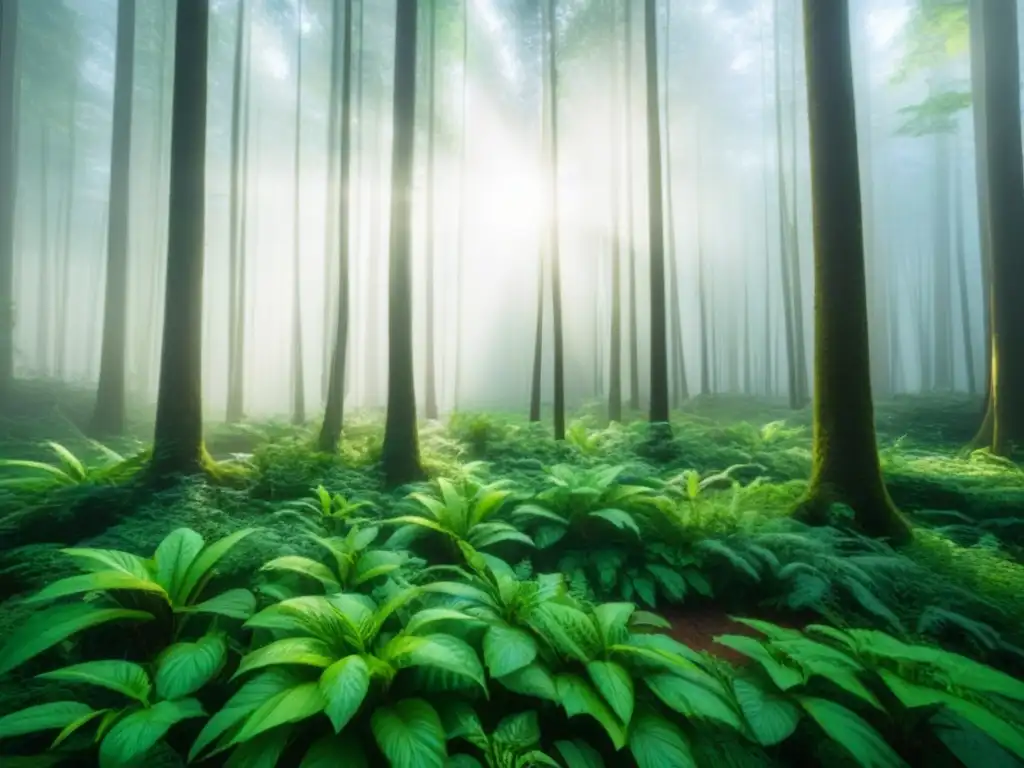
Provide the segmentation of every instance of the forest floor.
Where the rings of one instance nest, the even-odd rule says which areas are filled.
[[[673,561],[663,542],[646,540],[643,549],[617,549],[597,535],[589,547],[565,548],[548,562],[564,573],[574,592],[591,601],[630,600],[669,618],[675,639],[735,663],[743,657],[713,643],[717,634],[755,634],[731,621],[730,615],[752,616],[799,628],[813,622],[878,628],[905,638],[926,638],[1015,675],[1024,677],[1024,470],[1012,462],[964,448],[976,430],[981,402],[965,396],[901,396],[876,405],[881,462],[892,497],[916,527],[913,542],[897,551],[843,532],[843,509],[835,509],[835,528],[798,530],[787,515],[804,490],[810,467],[810,413],[789,411],[783,403],[728,396],[696,398],[673,416],[673,440],[653,448],[643,424],[603,426],[598,407],[578,414],[563,444],[552,441],[549,429],[506,414],[463,414],[421,427],[422,461],[431,477],[504,483],[526,500],[550,487],[551,467],[564,466],[585,486],[602,467],[617,467],[616,480],[673,500],[672,546],[692,553],[685,562]],[[260,563],[285,555],[310,555],[316,546],[300,535],[302,500],[318,505],[316,487],[341,495],[333,511],[361,502],[386,519],[413,488],[385,491],[378,468],[383,425],[378,413],[349,414],[340,456],[324,456],[313,449],[315,432],[274,422],[208,426],[207,449],[230,470],[222,486],[195,479],[156,493],[135,481],[134,470],[146,460],[147,419],[136,419],[137,437],[99,446],[82,435],[92,401],[90,393],[38,382],[23,386],[16,414],[0,421],[0,459],[14,462],[0,469],[0,641],[35,610],[23,598],[50,582],[79,572],[60,548],[87,547],[149,555],[171,530],[188,526],[210,542],[248,525],[259,530],[221,563],[219,580],[228,585],[247,583]],[[0,680],[0,715],[52,694],[54,685],[25,676],[40,669],[34,661],[24,672]],[[663,583],[640,574],[650,564],[699,569],[714,590]],[[511,563],[527,556],[513,547],[498,550]]]

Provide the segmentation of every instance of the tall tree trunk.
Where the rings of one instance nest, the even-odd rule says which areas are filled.
[[[152,465],[156,477],[202,471],[205,457],[202,440],[202,324],[205,212],[205,179],[209,0],[178,0],[175,51],[167,268],[163,337]]]
[[[435,141],[436,79],[437,10],[435,4],[431,2],[428,7],[430,40],[427,65],[428,85],[426,201],[425,286],[426,291],[425,346],[425,417],[431,421],[438,418],[436,375],[435,326],[435,189]]]
[[[293,262],[291,363],[293,395],[292,410],[292,424],[301,425],[306,422],[304,359],[302,321],[301,284],[301,157],[302,119],[303,19],[303,7],[301,1],[297,6],[298,20],[296,53],[297,57],[296,78],[296,99],[294,131],[293,226]]]
[[[639,338],[636,275],[636,254],[634,216],[634,148],[633,135],[634,117],[632,108],[633,104],[633,19],[635,3],[627,0],[625,8],[625,60],[626,161],[627,213],[628,275],[629,309],[629,363],[630,385],[629,406],[632,411],[640,410],[639,357]]]
[[[421,479],[424,475],[420,464],[417,428],[413,349],[411,242],[415,121],[418,0],[404,0],[397,4],[395,51],[390,236],[389,282],[388,401],[382,460],[388,486],[395,487]]]
[[[102,319],[101,302],[105,256],[107,250],[109,203],[104,203],[100,227],[98,231],[99,241],[97,253],[98,261],[94,269],[90,269],[90,279],[88,291],[89,311],[86,329],[86,378],[90,383],[96,379],[96,368],[99,358],[98,351],[98,338]]]
[[[231,143],[231,173],[229,245],[228,356],[227,397],[226,419],[228,423],[236,423],[242,419],[244,378],[242,370],[242,355],[238,345],[241,337],[239,325],[244,322],[242,296],[244,289],[240,274],[246,233],[242,229],[242,207],[247,191],[242,184],[243,140],[243,99],[244,95],[243,78],[248,79],[245,67],[246,35],[246,1],[239,0],[236,21],[236,34],[233,69]]]
[[[18,20],[19,0],[4,0],[0,6],[0,407],[6,408],[14,375],[15,328],[17,313],[15,298],[15,218],[17,179],[17,160],[16,139],[18,115],[16,107],[19,82],[16,69],[18,37]]]
[[[650,409],[649,418],[652,423],[668,424],[670,420],[666,296],[664,224],[663,203],[661,141],[658,72],[656,6],[655,0],[645,0],[645,41],[647,120],[649,239],[650,263],[651,382]]]
[[[330,330],[336,322],[335,313],[337,279],[334,274],[337,261],[334,257],[339,230],[336,214],[338,210],[340,153],[338,146],[340,130],[341,108],[342,45],[344,33],[341,20],[343,0],[331,0],[331,27],[332,33],[327,135],[327,168],[324,251],[324,272],[322,281],[323,329],[322,354],[321,401],[326,404],[332,367],[332,356],[336,342]]]
[[[539,422],[541,417],[542,377],[543,355],[544,303],[544,273],[547,260],[545,256],[546,249],[543,245],[539,250],[538,257],[538,276],[536,292],[537,303],[534,338],[534,348],[531,379],[531,391],[529,417],[530,422]]]
[[[672,375],[672,405],[678,407],[689,397],[684,354],[677,253],[676,248],[675,209],[673,200],[671,97],[669,88],[671,65],[671,2],[666,7],[666,23],[664,75],[665,99],[664,111],[665,115],[665,202],[667,210],[667,230],[668,240],[666,250],[668,265],[668,278],[670,291]]]
[[[791,52],[791,86],[792,90],[791,107],[791,158],[792,212],[788,219],[791,267],[790,271],[793,282],[793,314],[796,381],[798,393],[798,401],[801,408],[807,405],[809,398],[809,388],[804,316],[804,294],[802,284],[802,263],[799,232],[799,190],[797,124],[798,107],[797,88],[796,46],[799,39],[799,6],[794,2],[794,48]]]
[[[375,407],[380,404],[380,369],[378,351],[380,347],[381,320],[379,306],[382,292],[381,279],[381,259],[372,256],[382,253],[381,239],[384,233],[383,219],[383,196],[381,190],[383,183],[383,171],[382,154],[380,150],[381,139],[385,134],[385,110],[377,108],[377,127],[373,134],[374,138],[372,156],[376,162],[370,186],[369,223],[368,249],[371,256],[367,265],[366,345],[369,353],[365,362],[365,397],[367,406]]]
[[[955,153],[953,161],[954,180],[953,184],[954,196],[952,204],[956,244],[956,259],[957,277],[965,368],[968,392],[973,395],[978,393],[975,365],[974,342],[970,311],[969,287],[967,281],[967,275],[963,205],[962,162],[959,153]]]
[[[48,376],[51,371],[51,297],[52,290],[50,268],[51,257],[49,239],[50,228],[49,221],[50,197],[48,188],[49,170],[49,128],[44,126],[41,136],[42,143],[40,189],[40,220],[39,267],[37,298],[37,340],[36,344],[38,364],[38,373],[43,376]]]
[[[998,455],[1008,455],[1024,444],[1024,168],[1021,159],[1021,119],[1017,7],[1015,3],[1001,4],[984,3],[982,8],[985,94],[985,127],[986,157],[1001,158],[1002,162],[990,165],[987,172],[991,258],[992,348],[991,366],[992,388],[989,406],[992,427],[991,450]]]
[[[459,169],[459,196],[458,201],[457,246],[455,300],[453,383],[453,409],[458,410],[460,402],[462,365],[463,285],[463,275],[465,267],[466,235],[466,210],[467,188],[466,160],[468,140],[468,74],[469,8],[471,0],[462,0],[462,24],[463,40],[462,51],[461,116],[462,120],[460,142]]]
[[[768,97],[767,76],[767,58],[765,54],[764,36],[763,29],[760,36],[762,105],[763,134],[762,149],[763,213],[764,285],[764,326],[763,330],[764,378],[764,394],[769,397],[774,394],[773,341],[771,319],[771,308],[772,304],[770,255],[771,243],[769,220],[769,211],[770,189],[768,169],[770,154],[770,131],[767,118]]]
[[[830,503],[844,503],[854,510],[854,521],[865,534],[907,540],[911,531],[892,503],[882,478],[876,443],[869,366],[867,302],[858,154],[850,45],[848,0],[803,0],[815,245],[815,366],[813,410],[813,468],[804,512],[817,521],[827,520]]]
[[[64,237],[61,251],[60,288],[57,305],[56,338],[56,373],[58,378],[64,380],[67,370],[68,314],[71,293],[72,269],[71,247],[74,216],[74,205],[77,175],[77,79],[70,105],[67,185],[64,196],[64,205],[62,225]]]
[[[126,340],[128,317],[128,262],[130,207],[130,177],[136,0],[119,0],[118,9],[114,94],[114,110],[111,157],[109,233],[102,347],[96,405],[89,431],[96,436],[119,435],[124,432],[126,413],[125,391],[126,385]]]
[[[611,238],[610,326],[608,415],[609,422],[622,422],[622,302],[621,205],[620,190],[622,147],[621,123],[624,113],[628,120],[628,109],[621,109],[622,79],[622,69],[619,62],[621,49],[618,31],[620,2],[614,0],[609,4],[612,51],[609,57],[609,78],[611,86],[611,101],[609,105],[609,118],[610,150],[608,154],[610,166],[609,205],[609,219],[612,230]]]
[[[340,179],[337,240],[338,258],[337,309],[336,315],[335,346],[332,356],[325,414],[319,438],[319,449],[333,454],[337,449],[343,427],[344,394],[349,328],[349,270],[351,179],[351,129],[352,125],[351,102],[352,81],[352,0],[345,0],[343,50],[344,54],[341,95]],[[338,3],[335,4],[335,24],[339,23]]]
[[[948,392],[954,389],[953,341],[951,276],[952,266],[950,231],[950,166],[951,160],[950,137],[942,132],[935,136],[936,148],[936,177],[934,189],[934,249],[935,257],[931,324],[933,329],[935,349],[933,361],[935,389]]]

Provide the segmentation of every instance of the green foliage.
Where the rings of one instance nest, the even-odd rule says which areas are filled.
[[[127,458],[96,441],[90,441],[90,445],[99,456],[95,463],[88,463],[60,443],[47,440],[46,447],[56,456],[56,461],[49,462],[21,459],[0,459],[0,469],[21,470],[17,475],[0,479],[0,488],[23,494],[36,494],[45,493],[55,488],[94,485],[112,485],[125,482],[139,470],[145,458],[145,452]]]

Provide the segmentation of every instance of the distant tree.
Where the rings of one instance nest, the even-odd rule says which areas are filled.
[[[670,409],[667,331],[665,256],[660,115],[659,97],[656,10],[655,0],[644,0],[647,120],[648,178],[648,211],[650,266],[650,328],[651,338],[650,361],[651,388],[649,420],[653,423],[670,423]]]
[[[292,423],[296,425],[304,424],[306,420],[304,361],[303,342],[301,280],[301,161],[303,101],[302,97],[303,71],[303,3],[296,4],[296,98],[294,124],[293,213],[292,316],[291,363],[292,387]]]
[[[550,207],[548,242],[551,269],[554,385],[554,436],[556,440],[564,440],[566,431],[565,366],[562,289],[561,284],[559,179],[559,139],[558,104],[559,94],[556,7],[555,0],[547,0],[545,26],[547,41],[546,74],[549,141],[548,145],[549,151],[548,163],[549,181],[548,191]]]
[[[332,453],[337,450],[343,426],[344,388],[348,348],[350,307],[349,264],[351,181],[351,129],[352,125],[351,102],[353,58],[352,54],[353,0],[344,0],[344,28],[342,46],[343,51],[340,116],[341,139],[339,143],[340,155],[337,242],[338,275],[336,305],[336,323],[325,414],[319,438],[319,449]],[[341,0],[334,0],[334,25],[341,25]]]
[[[867,534],[902,541],[910,537],[910,528],[893,504],[883,483],[876,443],[870,373],[865,263],[849,25],[849,0],[804,0],[804,16],[815,248],[815,366],[813,412],[813,465],[808,494],[797,514],[818,523],[826,520],[831,503],[842,503],[853,509],[855,523]]]
[[[128,262],[130,205],[130,178],[135,39],[136,0],[118,0],[117,33],[114,85],[114,109],[111,157],[109,230],[101,360],[96,404],[90,428],[96,436],[119,435],[124,431],[126,414],[126,346],[128,315]]]
[[[413,343],[411,243],[415,118],[418,0],[403,0],[397,3],[396,20],[391,184],[390,243],[388,294],[388,398],[382,461],[387,484],[393,487],[419,480],[423,477],[418,444]]]
[[[436,3],[432,2],[428,4],[429,24],[429,44],[427,62],[427,159],[426,186],[425,291],[425,383],[425,418],[432,420],[437,419],[438,413],[436,362],[435,302],[436,298],[435,228],[435,169],[436,155],[435,148],[436,130],[437,77],[436,68],[438,33],[437,28],[438,14]]]
[[[174,55],[174,76],[166,287],[160,373],[152,465],[156,477],[198,472],[205,468],[202,434],[202,330],[205,212],[205,182],[209,0],[178,0]]]
[[[1021,108],[1016,3],[999,4],[981,3],[985,103],[984,136],[987,157],[1002,160],[987,167],[988,224],[990,228],[992,340],[991,367],[991,389],[988,408],[981,437],[994,453],[1005,456],[1024,445],[1024,164],[1021,152]],[[989,427],[992,434],[984,434]]]
[[[620,57],[619,11],[622,5],[616,0],[609,3],[611,38],[611,50],[608,55],[611,101],[609,112],[610,124],[610,148],[609,157],[610,167],[609,200],[611,233],[610,330],[609,363],[608,419],[613,422],[622,422],[622,259],[620,215],[621,211],[620,196],[621,160],[622,84]]]
[[[634,58],[633,49],[633,20],[636,3],[632,0],[625,0],[625,100],[626,122],[626,162],[628,281],[629,311],[628,319],[629,335],[629,373],[630,379],[629,408],[637,412],[640,408],[639,349],[639,336],[636,275],[637,270],[636,261],[633,157],[634,145],[633,137],[634,115],[632,108],[634,80],[633,71]]]
[[[14,291],[14,218],[17,183],[16,136],[17,115],[16,110],[17,77],[16,70],[17,33],[19,0],[0,0],[0,407],[6,407],[14,374],[14,337],[17,312]]]

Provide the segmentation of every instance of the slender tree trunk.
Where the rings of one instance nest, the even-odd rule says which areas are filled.
[[[952,206],[954,217],[953,225],[956,233],[956,258],[957,276],[961,321],[961,330],[965,363],[965,368],[968,392],[973,395],[978,393],[976,377],[973,333],[970,312],[969,290],[967,282],[967,276],[963,206],[962,162],[958,153],[954,153],[953,163],[954,179],[953,185],[954,195]]]
[[[769,397],[774,394],[773,341],[771,321],[771,309],[772,303],[770,258],[771,244],[769,220],[769,205],[770,195],[769,175],[767,169],[770,156],[770,146],[769,129],[767,117],[768,103],[767,68],[763,29],[760,36],[762,105],[763,135],[763,157],[762,170],[763,192],[763,209],[764,287],[764,326],[763,330],[764,360],[764,394]]]
[[[426,204],[426,218],[425,269],[426,273],[425,370],[425,417],[430,421],[438,418],[436,374],[435,325],[435,279],[436,275],[435,254],[435,118],[437,96],[436,91],[436,73],[437,11],[434,3],[430,3],[428,8],[430,41],[427,66],[428,86]]]
[[[453,370],[453,407],[457,412],[460,402],[461,387],[463,306],[464,300],[463,289],[466,243],[466,211],[467,189],[466,159],[469,134],[467,129],[468,123],[468,78],[469,8],[471,0],[462,0],[462,22],[463,40],[462,51],[461,114],[462,121],[460,141],[457,243],[455,316],[454,331],[455,336]]]
[[[671,67],[671,2],[666,7],[665,68],[664,72],[665,100],[665,201],[667,212],[667,231],[668,239],[666,253],[668,264],[668,276],[670,292],[672,376],[672,404],[677,408],[689,397],[684,354],[677,253],[676,248],[675,211],[673,199],[671,97],[669,88]]]
[[[209,0],[178,0],[175,54],[166,290],[159,388],[152,465],[156,477],[201,471],[204,467],[205,454],[202,441],[202,324],[205,212],[205,177]]]
[[[538,423],[541,419],[543,344],[544,310],[544,275],[546,263],[545,253],[546,249],[542,246],[539,250],[537,287],[536,291],[537,305],[534,340],[534,349],[531,380],[531,391],[529,421]]]
[[[621,46],[618,31],[620,2],[613,0],[609,5],[612,48],[609,58],[609,79],[612,91],[609,115],[610,151],[609,220],[612,228],[611,242],[610,322],[608,415],[609,422],[622,422],[622,278],[620,181],[621,177],[622,138],[621,123],[624,113],[628,120],[628,109],[621,109],[622,79],[622,69],[620,63]]]
[[[99,359],[98,338],[102,319],[101,302],[105,256],[107,249],[109,204],[104,204],[102,218],[99,233],[98,262],[90,272],[91,276],[88,296],[90,309],[86,329],[86,379],[91,382],[95,380],[97,374],[96,367]]]
[[[841,502],[853,509],[856,523],[867,535],[886,536],[900,542],[910,537],[910,529],[892,503],[882,479],[876,443],[869,363],[867,301],[859,171],[850,41],[848,0],[804,0],[805,38],[815,244],[815,372],[813,420],[813,468],[804,512],[817,521],[827,520],[830,503]]]
[[[244,248],[245,232],[241,229],[242,221],[241,209],[247,191],[242,185],[243,139],[243,99],[244,93],[243,78],[248,78],[244,67],[246,44],[246,1],[239,0],[236,21],[236,34],[233,69],[231,143],[231,179],[229,235],[228,364],[226,419],[228,423],[236,423],[241,420],[243,412],[243,391],[242,354],[238,347],[240,336],[239,325],[245,321],[241,306],[244,287],[240,277],[242,254]]]
[[[994,454],[1007,456],[1024,445],[1024,165],[1021,161],[1021,112],[1016,4],[984,3],[982,8],[984,65],[986,103],[985,127],[986,157],[1001,158],[1002,162],[991,164],[987,170],[991,259],[992,345],[991,369],[992,385],[989,409],[992,431],[990,447]]]
[[[629,408],[637,412],[640,408],[639,357],[639,338],[636,275],[636,255],[634,217],[634,170],[633,113],[633,18],[635,2],[627,0],[625,16],[625,44],[626,158],[627,214],[629,317],[629,361],[630,384]]]
[[[367,318],[366,343],[369,353],[366,360],[365,383],[367,405],[374,407],[379,406],[381,391],[379,358],[381,321],[379,305],[382,293],[380,259],[372,256],[383,252],[381,241],[384,232],[383,221],[383,196],[381,191],[383,170],[382,155],[380,149],[381,139],[385,134],[385,110],[378,108],[372,155],[376,163],[370,185],[369,226],[368,250],[371,256],[367,266]]]
[[[341,16],[342,12],[342,0],[331,0],[332,32],[328,118],[326,143],[328,155],[327,166],[324,253],[324,271],[322,283],[323,326],[321,392],[321,402],[326,403],[332,367],[332,356],[336,342],[330,330],[335,322],[337,280],[334,271],[337,261],[333,257],[339,235],[336,214],[338,210],[338,194],[340,154],[338,146],[339,138],[339,122],[341,118],[341,85],[342,67],[341,63],[343,35]]]
[[[419,457],[414,376],[411,253],[413,177],[415,124],[417,27],[418,0],[404,0],[397,4],[397,23],[395,47],[393,157],[392,164],[389,281],[388,405],[382,456],[385,476],[389,486],[395,487],[421,479],[423,475]]]
[[[128,300],[131,134],[134,73],[135,23],[136,7],[135,0],[119,0],[118,11],[114,95],[114,112],[111,157],[109,233],[102,349],[96,404],[90,429],[95,436],[120,435],[125,429],[126,343],[128,316]]]
[[[17,177],[17,152],[16,141],[18,114],[17,108],[19,80],[17,70],[18,20],[19,0],[4,0],[0,6],[0,408],[7,408],[14,372],[15,329],[17,313],[15,297],[15,220]]]
[[[953,345],[951,276],[952,272],[950,232],[950,167],[951,160],[950,137],[940,133],[935,136],[936,148],[936,179],[934,189],[934,249],[935,257],[931,323],[933,328],[935,349],[933,361],[934,365],[934,382],[936,389],[946,392],[953,391],[954,385]]]
[[[36,344],[39,375],[48,376],[51,371],[51,356],[50,345],[52,336],[51,329],[51,285],[50,264],[51,258],[49,240],[50,227],[49,222],[50,197],[48,188],[49,170],[49,128],[44,126],[41,136],[42,143],[40,189],[40,221],[39,268],[37,298],[37,340]]]
[[[292,424],[303,425],[306,420],[304,360],[303,344],[301,286],[301,160],[302,114],[303,24],[303,7],[301,1],[298,5],[297,43],[296,48],[297,61],[296,74],[296,98],[294,134],[293,223],[293,274],[292,297],[292,385],[293,389],[292,416]]]
[[[70,107],[67,183],[64,198],[63,234],[62,255],[60,270],[60,290],[57,309],[56,350],[56,373],[58,378],[64,380],[67,370],[68,310],[71,293],[72,270],[71,247],[74,216],[74,205],[77,175],[77,78],[75,90]]]

